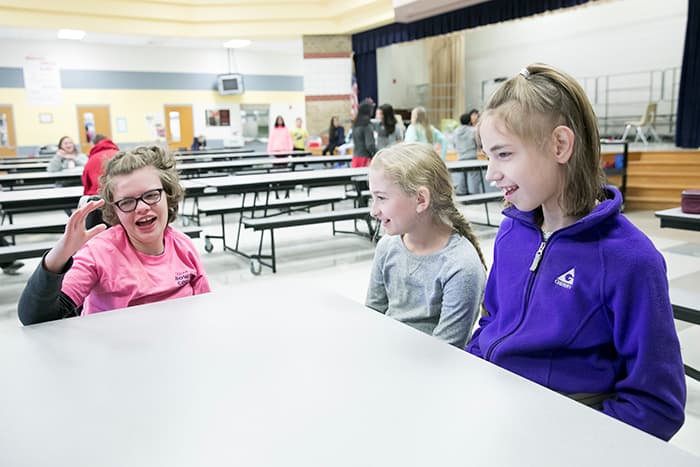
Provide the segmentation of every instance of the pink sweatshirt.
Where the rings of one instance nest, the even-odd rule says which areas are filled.
[[[293,149],[292,139],[288,127],[272,127],[270,132],[267,149],[269,153],[280,152],[291,152]]]
[[[153,256],[142,253],[133,248],[122,226],[116,225],[99,234],[82,247],[74,256],[73,267],[66,273],[61,290],[77,305],[83,304],[83,315],[148,303],[210,292],[210,287],[199,257],[191,240],[184,234],[168,226],[164,232],[164,254]]]

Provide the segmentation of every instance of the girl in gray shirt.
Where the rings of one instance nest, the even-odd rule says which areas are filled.
[[[376,133],[377,132],[376,145],[378,150],[385,148],[402,141],[404,135],[403,124],[396,119],[393,108],[390,104],[386,103],[377,108],[375,116],[377,121]]]
[[[468,222],[454,204],[452,183],[445,163],[430,146],[418,143],[394,145],[378,152],[372,160],[369,171],[369,184],[372,195],[372,215],[381,222],[386,234],[377,244],[366,301],[367,306],[463,349],[479,313],[486,281],[486,266],[476,238]]]
[[[63,136],[59,141],[57,151],[47,167],[47,172],[56,172],[77,167],[81,167],[85,165],[88,159],[86,155],[79,152],[78,148],[69,136]]]

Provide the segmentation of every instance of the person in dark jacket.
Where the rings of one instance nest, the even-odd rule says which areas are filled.
[[[190,150],[195,151],[205,150],[207,145],[206,138],[204,135],[199,135],[193,139],[193,142],[190,148]]]
[[[373,109],[372,101],[364,100],[359,106],[357,115],[353,123],[352,134],[353,142],[354,146],[353,151],[353,157],[351,163],[351,167],[364,167],[368,166],[377,150],[374,135],[374,131],[370,121]]]
[[[328,144],[323,150],[322,155],[333,155],[336,148],[344,144],[345,140],[344,127],[338,123],[338,116],[333,116],[331,119],[328,132]]]

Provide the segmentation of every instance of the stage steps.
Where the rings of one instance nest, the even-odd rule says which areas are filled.
[[[660,151],[630,152],[627,173],[627,194],[624,207],[628,210],[657,210],[680,206],[681,192],[685,189],[695,188],[700,189],[700,151],[677,150],[675,151]]]

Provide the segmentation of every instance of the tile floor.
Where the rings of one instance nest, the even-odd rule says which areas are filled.
[[[359,302],[363,301],[373,254],[373,246],[366,238],[350,235],[339,235],[332,237],[329,224],[279,230],[276,236],[278,255],[278,271],[276,275],[264,267],[259,277],[250,273],[248,260],[222,251],[220,240],[213,240],[214,250],[210,253],[204,252],[204,239],[195,239],[213,288],[218,289],[251,281],[280,281],[301,279],[341,294]],[[670,280],[700,272],[700,233],[659,228],[659,224],[652,212],[633,212],[626,215],[650,237],[666,257]],[[700,386],[700,382],[687,378],[688,394],[685,425],[671,442],[688,451],[700,456]],[[26,265],[19,276],[0,275],[0,326],[20,326],[16,316],[16,302],[30,273],[38,265],[38,260],[25,260]],[[486,258],[492,258],[493,240],[496,228],[475,226]],[[464,207],[465,214],[474,221],[485,221],[483,206]],[[257,248],[258,235],[245,231],[242,250],[252,251]],[[689,323],[677,322],[684,348],[693,346],[694,352],[700,345],[696,338],[691,342],[683,341],[684,331],[694,328]],[[204,232],[219,233],[219,218],[204,218],[202,224]],[[32,214],[32,221],[55,219],[65,215],[62,213]],[[235,216],[227,219],[227,228],[230,233],[235,233]],[[492,219],[498,219],[499,204],[491,204]],[[35,240],[50,239],[46,236],[38,236]],[[29,221],[19,216],[15,222]],[[700,368],[700,361],[694,365]]]

